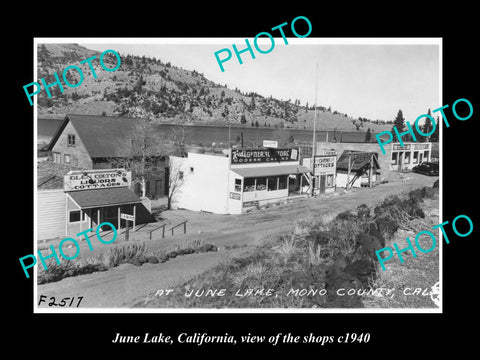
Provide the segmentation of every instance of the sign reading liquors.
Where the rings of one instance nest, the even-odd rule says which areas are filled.
[[[232,149],[231,156],[231,164],[255,163],[259,163],[297,161],[298,159],[298,149],[269,149],[268,150],[262,149]]]
[[[131,183],[131,172],[120,169],[107,169],[105,170],[70,171],[67,175],[64,176],[64,191],[77,191],[84,190],[103,189],[117,187],[130,187]]]

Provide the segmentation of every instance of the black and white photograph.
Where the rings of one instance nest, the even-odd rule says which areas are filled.
[[[7,342],[19,356],[155,357],[221,355],[337,358],[374,356],[433,357],[452,349],[463,354],[474,348],[478,229],[476,163],[479,107],[478,103],[475,8],[470,4],[385,3],[257,3],[165,3],[30,4],[7,14],[3,27],[4,111],[4,220],[5,278],[14,282],[5,286]]]
[[[32,268],[33,258],[23,259],[22,266],[36,281],[35,307],[38,312],[86,311],[127,312],[237,311],[242,312],[390,312],[441,311],[440,229],[432,230],[440,223],[441,129],[441,39],[330,39],[266,37],[253,40],[233,39],[36,39],[36,82],[25,88],[28,102],[36,91],[36,229],[37,265]],[[467,103],[457,105],[464,117]]]

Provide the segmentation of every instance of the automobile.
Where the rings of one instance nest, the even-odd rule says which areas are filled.
[[[412,171],[417,173],[422,174],[429,176],[439,176],[439,167],[438,163],[428,162],[424,162],[420,164],[413,167]]]

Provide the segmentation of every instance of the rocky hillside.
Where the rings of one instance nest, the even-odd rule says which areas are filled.
[[[314,108],[297,100],[282,101],[271,97],[265,97],[253,92],[247,93],[214,83],[196,71],[188,71],[164,62],[160,59],[120,54],[122,61],[120,68],[113,72],[105,72],[100,66],[97,59],[93,62],[98,78],[94,79],[87,64],[79,65],[80,61],[100,53],[75,44],[43,44],[38,46],[38,79],[44,77],[48,84],[54,81],[53,75],[55,71],[61,77],[64,68],[70,65],[80,66],[85,74],[83,83],[75,88],[65,87],[65,92],[61,93],[57,86],[52,88],[53,96],[50,100],[44,92],[38,95],[38,118],[59,118],[68,113],[90,114],[149,118],[158,123],[221,124],[309,129],[313,126]],[[366,131],[368,127],[375,132],[391,128],[390,124],[375,123],[365,119],[355,119],[330,108],[317,106],[317,128],[356,131]],[[75,83],[79,80],[75,71],[69,71],[70,82]]]

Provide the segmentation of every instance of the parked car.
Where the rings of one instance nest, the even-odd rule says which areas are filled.
[[[426,162],[424,162],[420,164],[413,167],[412,171],[417,173],[426,175],[431,176],[438,176],[439,174],[439,167],[438,163]]]

